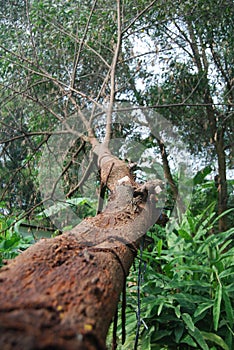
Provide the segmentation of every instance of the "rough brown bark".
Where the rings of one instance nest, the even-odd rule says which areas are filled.
[[[0,296],[1,304],[0,330],[1,334],[0,341],[1,349],[45,349],[49,347],[55,349],[105,349],[104,340],[110,323],[118,302],[119,296],[122,290],[124,277],[122,265],[127,272],[133,258],[132,254],[127,246],[122,244],[113,254],[107,247],[103,250],[84,247],[72,236],[65,235],[52,240],[42,240],[2,270],[1,275],[1,292]]]
[[[88,218],[83,221],[71,231],[52,239],[43,239],[6,265],[0,272],[0,348],[4,350],[13,349],[23,350],[48,349],[79,350],[105,349],[105,340],[108,329],[116,310],[120,294],[123,288],[125,278],[133,261],[137,246],[140,238],[157,218],[152,184],[147,184],[141,188],[136,189],[128,169],[123,162],[111,156],[107,149],[99,153],[99,161],[102,172],[102,179],[107,182],[108,186],[112,191],[111,199],[104,212],[93,218]],[[125,176],[125,182],[119,181]],[[110,172],[110,163],[112,167]]]

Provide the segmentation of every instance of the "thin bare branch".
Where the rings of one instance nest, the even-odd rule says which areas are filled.
[[[92,155],[91,154],[91,158],[87,167],[81,179],[77,185],[73,188],[66,194],[66,198],[70,198],[78,189],[80,189],[85,182],[89,177],[91,173],[93,165],[94,160],[93,159]]]
[[[14,94],[6,97],[6,98],[1,101],[1,107],[3,107],[13,100],[16,96],[17,95],[21,95],[31,89],[35,87],[44,83],[48,82],[48,79],[44,80],[41,80],[28,86],[24,89],[19,92],[16,92],[13,87],[15,84],[13,83],[8,86],[5,87],[8,89],[10,88],[13,92],[14,90]]]
[[[54,110],[48,106],[50,105],[45,105],[44,102],[40,101],[39,99],[34,97],[31,95],[24,92],[19,91],[12,88],[12,92],[13,91],[17,94],[21,95],[29,100],[42,107],[42,108],[50,113],[57,119],[66,126],[66,130],[62,133],[69,133],[74,135],[74,134],[78,137],[87,142],[89,141],[89,138],[92,138],[93,140],[94,136],[92,130],[90,130],[89,123],[87,128],[88,134],[90,136],[87,136],[77,130],[72,129],[66,121],[66,120],[53,111]],[[77,112],[80,117],[82,116],[84,119],[84,117],[81,111],[78,108]]]
[[[96,6],[97,0],[95,0],[93,4],[92,8],[90,12],[89,17],[86,24],[83,36],[80,43],[79,48],[74,58],[72,75],[70,85],[73,89],[75,84],[75,79],[76,71],[80,58],[81,51],[84,45],[87,34],[92,16],[95,8]]]
[[[195,34],[195,31],[193,27],[192,23],[188,23],[188,30],[190,38],[189,42],[191,49],[192,50],[195,61],[195,63],[199,72],[200,72],[204,69],[203,68],[205,69],[205,67],[203,67],[201,59],[201,55],[200,54],[198,45]]]
[[[150,106],[136,106],[122,107],[124,108],[119,107],[115,110],[114,108],[113,111],[114,112],[121,112],[137,110],[138,110],[157,109],[177,107],[199,107],[218,106],[227,106],[234,107],[234,104],[220,103],[189,103],[185,103],[181,102],[183,103],[167,104],[161,104]]]
[[[227,87],[229,91],[227,92],[230,92],[233,88],[234,86],[232,86],[231,81],[231,80],[228,76],[228,75],[223,66],[221,62],[221,60],[217,52],[216,53],[212,40],[209,44],[210,49],[212,54],[213,60],[214,58],[214,62],[218,69],[221,73],[226,83]]]
[[[187,50],[183,44],[178,40],[176,39],[181,39],[181,37],[183,41],[186,38],[183,35],[183,34],[185,35],[184,31],[182,35],[183,36],[176,35],[176,38],[175,36],[175,32],[171,30],[167,26],[166,24],[161,27],[164,29],[164,32],[172,41],[174,43],[185,52],[186,52],[191,59],[193,58],[193,56],[189,50]],[[191,43],[188,39],[188,44],[192,44]]]
[[[45,19],[46,22],[54,26],[55,28],[60,30],[60,32],[67,36],[71,38],[76,42],[83,45],[84,46],[89,50],[94,53],[97,57],[101,59],[101,61],[105,64],[107,68],[110,68],[111,66],[109,64],[100,53],[93,48],[84,41],[83,43],[81,39],[80,41],[76,36],[69,32],[67,32],[61,24],[57,22],[54,22],[54,23]],[[106,46],[105,49],[107,49]]]
[[[108,147],[111,136],[111,135],[112,114],[115,97],[116,90],[115,83],[115,78],[118,59],[120,53],[121,47],[122,38],[121,21],[121,0],[117,0],[116,5],[117,3],[117,41],[113,58],[111,67],[110,80],[110,95],[108,108],[107,112],[106,127],[106,132],[104,140],[104,145]]]
[[[12,182],[14,182],[14,180],[17,174],[24,168],[28,166],[35,155],[42,146],[42,145],[48,141],[49,137],[49,135],[46,135],[45,137],[33,151],[35,152],[29,157],[28,158],[24,164],[17,168],[13,174],[12,174],[10,179],[9,180],[7,184],[4,188],[3,192],[1,194],[0,200],[2,200],[3,199],[5,195],[8,191]]]
[[[204,72],[205,73],[201,74],[195,86],[185,99],[184,98],[183,104],[186,105],[186,103],[193,95],[196,91],[200,85],[201,82],[204,78],[206,73]]]
[[[34,63],[23,56],[21,56],[1,45],[0,44],[0,48],[1,48],[6,52],[17,58],[19,60],[16,62],[8,57],[7,59],[8,61],[20,67],[25,69],[30,72],[36,75],[46,78],[52,82],[58,87],[66,94],[70,90],[80,96],[97,105],[100,107],[100,105],[93,98],[82,92],[77,90],[77,89],[71,87],[67,84],[54,77],[46,71],[41,67],[38,67],[39,70],[34,69]],[[22,61],[28,64],[28,66],[20,62]]]
[[[20,221],[24,219],[29,217],[29,215],[35,211],[35,209],[43,205],[46,201],[51,200],[51,199],[52,198],[48,197],[44,199],[22,214],[21,212],[17,219],[16,217],[14,220],[14,221],[9,224],[4,230],[0,231],[0,234],[9,229],[19,222]],[[55,230],[56,232],[56,229]]]
[[[153,1],[144,9],[131,21],[129,25],[125,28],[124,29],[122,32],[122,34],[126,33],[140,17],[152,7],[157,1],[158,0],[155,0]]]
[[[28,24],[29,31],[30,37],[31,42],[33,50],[35,61],[38,65],[38,57],[37,53],[36,46],[33,35],[32,30],[32,25],[30,20],[29,9],[29,2],[30,1],[26,0],[26,13]]]
[[[73,163],[74,161],[74,159],[80,152],[84,147],[85,146],[85,142],[83,141],[76,151],[72,158],[63,169],[61,173],[59,174],[58,178],[54,181],[53,182],[53,187],[51,191],[51,198],[53,198],[54,193],[59,182],[65,174],[69,169]],[[75,141],[76,143],[76,140]]]
[[[53,132],[48,131],[28,132],[24,132],[23,134],[14,136],[14,137],[9,138],[4,140],[0,140],[0,144],[7,144],[12,142],[16,140],[23,139],[26,137],[40,136],[44,135],[48,136],[57,135],[71,134],[71,131],[69,130],[60,130],[58,131],[51,131]],[[4,124],[1,122],[0,120],[0,124]],[[81,136],[83,136],[82,134]]]

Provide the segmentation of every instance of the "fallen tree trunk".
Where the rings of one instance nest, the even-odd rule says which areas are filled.
[[[11,349],[23,350],[40,349],[90,349],[105,349],[105,342],[108,329],[115,313],[121,292],[123,288],[126,276],[133,261],[140,239],[151,225],[157,220],[157,212],[155,206],[154,184],[147,184],[137,189],[126,165],[106,152],[105,157],[100,158],[102,179],[111,190],[111,198],[105,210],[94,218],[87,218],[72,230],[52,239],[43,239],[28,249],[1,269],[0,274],[0,348],[4,350]]]

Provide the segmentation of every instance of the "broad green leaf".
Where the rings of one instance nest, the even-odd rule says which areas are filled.
[[[225,287],[223,285],[223,297],[225,308],[226,313],[228,321],[229,321],[230,327],[232,327],[234,322],[234,316],[233,307],[229,296],[227,291]]]
[[[177,305],[175,308],[175,313],[178,318],[182,317],[181,316],[180,305]]]
[[[162,247],[163,243],[162,239],[160,239],[157,244],[157,249],[158,255],[160,258],[162,251]]]
[[[194,331],[193,332],[189,329],[188,331],[189,333],[194,339],[201,348],[203,350],[209,350],[209,348],[202,334],[199,329],[195,327]]]
[[[172,332],[171,330],[164,330],[160,331],[156,331],[152,337],[154,339],[151,339],[155,342],[156,342],[161,339],[164,338],[171,337],[169,336],[173,333]]]
[[[65,210],[72,205],[76,206],[81,205],[88,203],[90,203],[90,199],[88,198],[73,198],[75,199],[70,199],[65,202],[57,203],[54,205],[53,205],[47,209],[45,209],[41,214],[40,212],[37,216],[39,217],[41,216],[45,216],[49,217],[63,210]]]
[[[230,350],[229,346],[225,343],[223,339],[218,335],[213,333],[209,333],[207,332],[201,331],[202,336],[203,334],[204,339],[205,339],[216,344],[222,348],[222,349],[226,350]]]
[[[184,327],[182,323],[181,325],[177,326],[179,327],[176,327],[174,331],[176,343],[179,343],[183,334],[184,330]]]
[[[128,314],[126,318],[126,330],[127,334],[135,331],[136,327],[136,321],[137,323],[136,316],[135,314]]]
[[[197,172],[197,173],[193,179],[194,185],[200,184],[203,183],[204,180],[206,176],[212,172],[212,167],[209,165],[207,166],[201,170]]]
[[[191,317],[188,313],[184,313],[181,315],[183,320],[187,327],[187,328],[193,332],[194,332],[195,328],[193,321]]]
[[[213,301],[207,303],[203,303],[199,305],[198,306],[194,314],[194,317],[196,317],[203,313],[205,311],[213,306]]]
[[[229,248],[232,244],[232,238],[230,239],[225,241],[222,245],[219,250],[220,253],[222,253],[228,249],[229,249]]]
[[[148,332],[144,332],[144,334],[142,338],[141,347],[146,350],[151,350],[151,340],[152,336],[155,332],[155,327],[153,326],[148,330],[146,331]]]
[[[213,227],[214,225],[219,219],[228,214],[234,211],[234,208],[230,208],[232,209],[229,209],[224,212],[215,218],[211,224]]]
[[[186,334],[185,337],[182,338],[180,342],[180,343],[184,343],[189,345],[193,347],[196,347],[197,345],[193,338],[188,334]]]
[[[192,215],[187,215],[187,220],[189,224],[190,232],[193,233],[196,231],[196,225],[197,223],[195,217],[191,214]]]
[[[159,305],[157,313],[158,316],[161,314],[163,306],[164,306],[164,302],[163,302]]]
[[[178,293],[173,295],[173,298],[178,301],[178,303],[182,306],[180,307],[189,308],[190,310],[194,309],[194,313],[196,308],[196,303],[207,302],[208,299],[203,297],[199,295],[194,295],[187,293]]]
[[[233,278],[232,276],[234,273],[234,266],[232,266],[228,268],[220,273],[219,276],[220,279],[227,277]]]
[[[0,244],[0,249],[6,250],[10,249],[14,249],[14,246],[15,248],[20,240],[20,237],[15,234],[10,238],[5,240],[3,240]]]
[[[218,284],[216,290],[214,302],[213,311],[213,316],[214,330],[217,331],[218,329],[220,315],[220,311],[222,296],[222,285]]]
[[[192,240],[192,238],[190,234],[185,230],[183,229],[179,229],[178,232],[180,236],[181,237],[185,239],[186,240]]]

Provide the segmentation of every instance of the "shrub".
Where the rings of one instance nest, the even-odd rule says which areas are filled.
[[[202,214],[193,216],[190,211],[186,212],[180,224],[175,220],[171,220],[164,230],[157,226],[153,233],[154,243],[152,250],[143,252],[143,260],[147,262],[145,273],[141,272],[141,279],[140,298],[136,296],[139,291],[137,287],[138,269],[132,270],[128,279],[127,300],[127,315],[126,328],[127,340],[122,349],[134,349],[134,342],[137,325],[136,315],[137,311],[137,303],[141,304],[139,349],[146,349],[194,349],[213,350],[217,349],[232,350],[234,345],[234,334],[233,330],[234,318],[234,247],[233,242],[234,228],[222,233],[214,234],[213,229],[218,219],[214,211],[214,206],[210,205]],[[142,266],[142,262],[138,260],[137,264]]]

